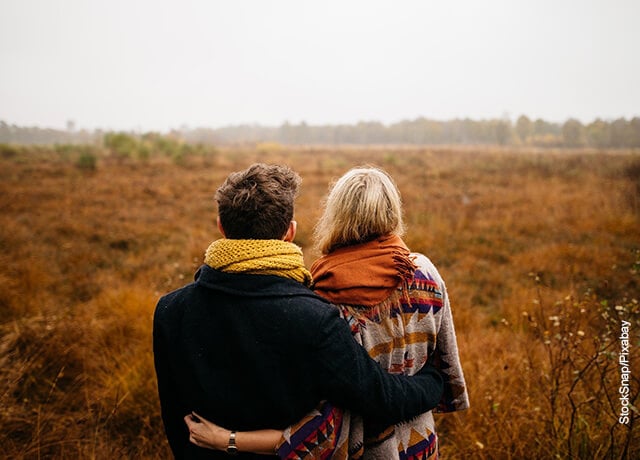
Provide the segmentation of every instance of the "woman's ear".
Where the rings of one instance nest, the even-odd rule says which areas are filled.
[[[294,239],[296,234],[297,228],[297,222],[293,219],[290,223],[286,233],[285,234],[283,240],[287,242],[292,242]]]
[[[226,238],[225,232],[223,228],[221,223],[220,218],[221,217],[217,216],[217,227],[221,234],[222,234],[223,238]]]

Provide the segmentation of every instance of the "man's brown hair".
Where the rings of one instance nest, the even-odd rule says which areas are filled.
[[[230,174],[225,181],[216,192],[215,196],[218,206],[218,215],[226,237],[232,239],[282,239],[286,232],[293,217],[294,203],[301,180],[298,174],[291,170],[288,166],[257,163],[245,170]]]

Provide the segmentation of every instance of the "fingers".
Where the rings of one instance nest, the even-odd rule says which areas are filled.
[[[194,422],[190,414],[184,417],[184,420],[189,430],[191,431],[196,422]]]
[[[204,438],[202,433],[198,433],[198,424],[193,423],[195,424],[189,426],[189,441],[196,445],[204,445],[207,443],[202,442]]]
[[[188,428],[189,432],[189,441],[196,446],[200,446],[200,441],[195,437],[196,435],[195,431],[199,428],[201,424],[198,416],[194,413],[188,414],[183,418]]]

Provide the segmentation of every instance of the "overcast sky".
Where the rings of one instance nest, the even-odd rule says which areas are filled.
[[[598,117],[606,119],[640,116],[640,0],[470,0],[466,1],[246,0],[106,0],[0,0],[0,120],[19,125],[64,128],[70,119],[80,128],[153,130],[248,123],[275,125],[283,123],[333,124],[372,120],[390,123],[421,116],[442,120],[463,117],[486,119],[507,116],[514,119],[521,114],[562,122],[571,116],[587,123]]]

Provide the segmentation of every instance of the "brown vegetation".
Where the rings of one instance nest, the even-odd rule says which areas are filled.
[[[429,255],[447,281],[472,408],[464,413],[437,416],[444,458],[639,458],[640,452],[638,414],[634,408],[629,426],[620,424],[620,329],[622,320],[630,321],[633,405],[640,389],[640,157],[634,152],[516,152],[486,148],[346,149],[293,148],[265,145],[258,149],[205,151],[181,157],[179,162],[153,156],[114,159],[91,151],[17,148],[0,158],[0,445],[6,458],[169,458],[159,414],[151,349],[151,320],[157,296],[189,282],[209,242],[216,238],[213,192],[226,175],[256,161],[288,163],[303,176],[303,190],[297,204],[298,242],[305,249],[307,264],[316,256],[311,247],[311,231],[329,182],[354,165],[373,164],[386,168],[398,182],[405,204],[409,247]]]

